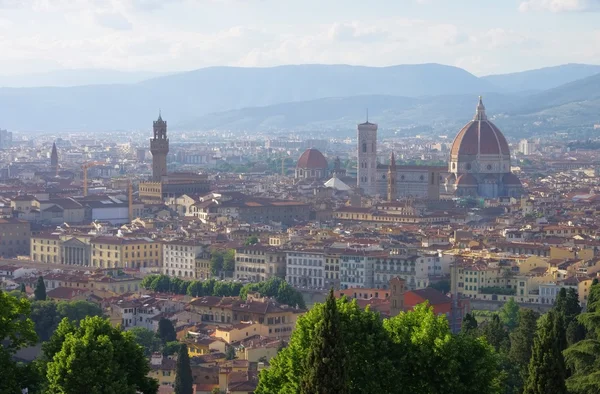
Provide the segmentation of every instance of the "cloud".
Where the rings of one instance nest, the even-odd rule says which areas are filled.
[[[94,21],[99,25],[108,28],[118,30],[129,30],[132,28],[132,24],[126,16],[120,13],[116,12],[95,12],[94,15]]]
[[[389,33],[377,27],[361,27],[356,23],[335,23],[330,27],[328,34],[329,39],[333,41],[359,41],[370,42],[387,39]]]
[[[549,11],[554,13],[567,12],[600,11],[600,0],[528,0],[520,2],[519,11],[523,12],[540,11]]]

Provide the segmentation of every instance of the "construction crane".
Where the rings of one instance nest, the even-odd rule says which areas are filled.
[[[107,163],[105,162],[98,161],[94,161],[92,162],[88,162],[83,164],[82,167],[84,179],[83,180],[83,194],[85,198],[88,194],[88,169],[95,166],[104,165]]]

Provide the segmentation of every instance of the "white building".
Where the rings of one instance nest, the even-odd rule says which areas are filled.
[[[163,243],[163,256],[162,271],[164,275],[182,278],[195,278],[195,261],[197,257],[201,257],[204,251],[204,246],[197,241],[191,240],[176,240]]]
[[[324,279],[325,259],[325,254],[323,250],[295,250],[287,252],[286,278],[287,282],[296,287],[315,288],[321,288],[325,287]]]

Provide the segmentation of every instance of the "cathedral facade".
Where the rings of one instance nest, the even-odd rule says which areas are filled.
[[[440,182],[441,174],[446,171],[446,167],[418,166],[410,166],[396,165],[394,158],[390,158],[389,164],[378,163],[377,156],[377,124],[367,122],[358,125],[357,140],[358,144],[357,151],[357,185],[365,195],[375,196],[392,201],[401,198],[439,199],[440,193]]]

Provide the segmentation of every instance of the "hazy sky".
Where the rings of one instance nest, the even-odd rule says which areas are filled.
[[[105,68],[125,70],[166,71],[186,70],[216,65],[255,66],[307,63],[342,63],[380,66],[396,64],[432,62],[460,66],[478,75],[516,71],[571,62],[600,64],[600,0],[0,0],[0,75],[72,68]]]

